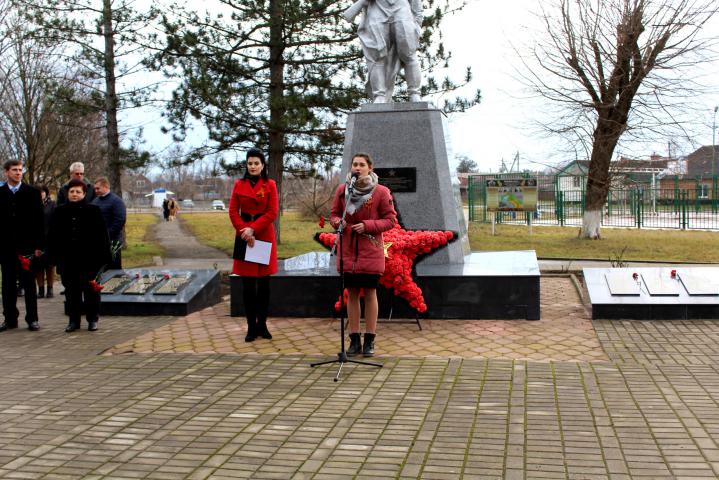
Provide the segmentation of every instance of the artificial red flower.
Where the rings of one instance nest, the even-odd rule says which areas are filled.
[[[386,288],[392,289],[394,294],[406,300],[411,307],[420,313],[426,312],[427,308],[421,289],[417,286],[412,277],[412,267],[417,256],[425,254],[444,246],[455,237],[452,231],[408,231],[397,225],[393,228],[383,234],[385,244],[391,243],[388,249],[388,257],[385,262],[385,271],[380,280],[380,284]],[[318,239],[326,248],[331,248],[335,241],[335,233],[320,233]],[[335,310],[340,311],[342,303],[339,299],[335,304]]]
[[[638,279],[638,275],[637,273],[633,273],[632,276],[633,279],[636,280]]]
[[[673,269],[670,274],[671,278],[675,279],[677,275],[677,271]]]
[[[21,268],[26,271],[30,270],[30,259],[24,256],[20,255],[18,257],[20,264]]]
[[[319,226],[320,228],[324,228],[325,224],[325,217],[321,215],[319,218]]]
[[[163,277],[163,279],[167,280],[170,279],[170,275],[168,274],[164,274]]]
[[[99,283],[95,280],[91,280],[89,283],[95,292],[99,292],[103,290],[105,286]]]

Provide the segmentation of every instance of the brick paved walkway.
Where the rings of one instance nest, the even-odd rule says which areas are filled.
[[[242,323],[226,316],[226,307],[220,306],[186,318],[102,318],[100,331],[64,334],[59,300],[41,301],[42,332],[19,330],[0,334],[0,478],[113,479],[241,478],[356,479],[559,478],[716,478],[719,471],[719,377],[717,367],[719,324],[709,321],[591,322],[565,279],[542,278],[542,320],[538,322],[424,322],[426,332],[418,332],[412,324],[382,325],[381,369],[347,365],[340,382],[333,383],[334,367],[309,368],[319,352],[334,355],[336,326],[325,320],[307,320],[304,331],[318,328],[324,340],[313,340],[310,348],[297,320],[272,319],[276,340],[244,345]],[[483,342],[488,351],[432,351],[419,338],[451,347],[445,337],[452,333],[470,345]],[[561,333],[562,347],[533,346]]]

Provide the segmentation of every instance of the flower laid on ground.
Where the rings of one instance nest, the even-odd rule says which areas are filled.
[[[638,278],[638,274],[636,272],[632,274],[632,278],[635,280],[639,279]]]
[[[318,223],[320,228],[324,228],[325,226],[325,217],[321,215],[319,218],[319,223]]]
[[[95,292],[99,292],[103,290],[104,289],[104,285],[100,283],[99,283],[95,280],[91,280],[89,283]]]
[[[28,256],[18,255],[18,259],[21,267],[23,270],[28,271],[30,270],[31,261],[30,260],[31,256]]]
[[[170,275],[168,274],[164,274],[163,277],[163,279],[167,280],[170,279]]]
[[[673,269],[670,273],[670,277],[674,279],[677,275],[677,271]]]
[[[380,280],[381,285],[393,291],[394,295],[406,300],[413,309],[420,313],[427,312],[427,307],[422,292],[414,280],[412,274],[413,266],[417,257],[431,252],[447,245],[456,235],[450,231],[407,231],[398,224],[393,228],[383,234],[386,250],[385,271]],[[326,247],[330,248],[334,245],[336,234],[332,233],[319,233],[315,238]],[[336,308],[340,301],[335,304]]]

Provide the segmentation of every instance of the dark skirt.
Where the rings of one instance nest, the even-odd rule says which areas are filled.
[[[379,283],[380,275],[378,274],[356,274],[346,273],[344,280],[345,288],[372,288],[376,289]]]

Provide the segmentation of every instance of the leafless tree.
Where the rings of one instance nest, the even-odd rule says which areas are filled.
[[[67,178],[67,166],[78,159],[104,158],[105,143],[102,139],[98,128],[102,123],[101,115],[69,109],[58,100],[57,91],[78,90],[78,78],[61,65],[47,48],[40,48],[37,43],[28,37],[21,21],[16,18],[5,18],[0,29],[6,47],[0,56],[0,83],[3,87],[0,91],[0,153],[3,157],[21,160],[27,167],[26,181],[33,183],[60,184]],[[97,174],[104,173],[103,165],[95,165]]]
[[[550,4],[543,1],[541,19],[547,34],[534,46],[530,56],[524,58],[526,68],[522,75],[536,93],[551,101],[556,108],[557,120],[544,125],[553,133],[572,137],[586,145],[590,160],[586,192],[586,208],[583,220],[582,237],[600,239],[601,211],[606,201],[610,184],[610,161],[621,137],[627,133],[648,134],[660,132],[668,125],[681,127],[687,99],[700,84],[690,82],[691,72],[706,61],[715,39],[701,30],[716,12],[719,4],[713,0],[553,0]]]

